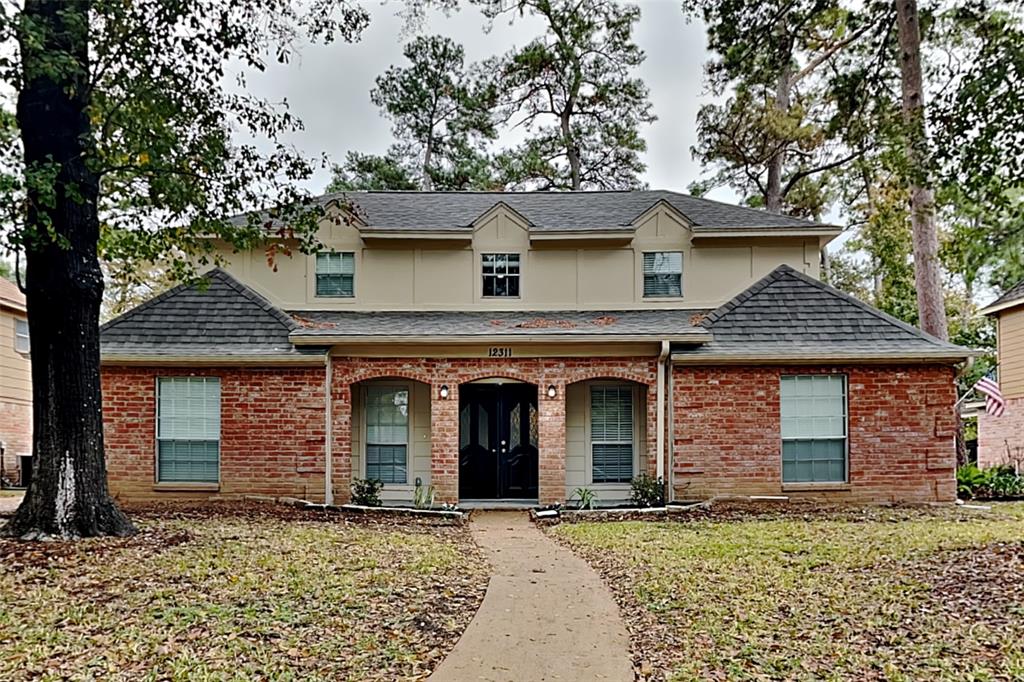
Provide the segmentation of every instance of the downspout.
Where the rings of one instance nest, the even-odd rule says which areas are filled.
[[[324,500],[326,505],[334,504],[332,477],[332,371],[331,352],[329,348],[325,357],[325,443]]]
[[[670,350],[670,343],[662,340],[660,353],[658,357],[656,385],[656,423],[657,433],[656,446],[658,458],[656,468],[657,478],[664,480],[665,476],[665,462],[666,458],[665,441],[665,373],[666,363]]]

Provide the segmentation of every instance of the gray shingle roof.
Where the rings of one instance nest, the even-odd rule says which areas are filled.
[[[988,310],[995,307],[1019,301],[1024,305],[1024,280],[1022,280],[1009,289],[998,298],[983,309]]]
[[[294,311],[290,314],[300,325],[291,336],[340,338],[349,337],[376,337],[385,338],[435,336],[496,337],[591,336],[609,337],[634,336],[669,337],[673,336],[692,337],[697,341],[707,337],[707,331],[698,325],[705,311],[660,309],[605,312],[597,311],[527,311],[505,312],[478,311],[369,312],[333,311]]]
[[[961,359],[971,355],[971,351],[931,336],[850,296],[787,266],[782,265],[706,317],[703,323],[715,339],[702,347],[676,349],[673,354],[677,359],[744,358],[814,359],[843,358]]]
[[[324,205],[337,201],[350,203],[363,222],[371,229],[434,230],[468,230],[475,220],[499,203],[504,203],[524,218],[534,231],[561,231],[614,229],[630,225],[645,212],[660,202],[667,202],[699,229],[810,228],[826,228],[830,226],[748,207],[738,206],[664,190],[544,192],[343,192],[325,194],[317,199]]]
[[[296,349],[287,338],[296,323],[265,299],[220,269],[215,269],[206,274],[207,286],[179,285],[101,326],[101,352],[104,357],[119,356],[152,356],[157,357],[196,356],[296,356],[323,353],[323,349]]]

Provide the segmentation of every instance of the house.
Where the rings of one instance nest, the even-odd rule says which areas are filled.
[[[259,493],[343,502],[354,478],[380,479],[385,500],[409,504],[417,485],[433,486],[437,501],[519,500],[543,504],[564,502],[580,487],[590,488],[605,505],[628,500],[631,480],[642,473],[664,478],[673,499],[756,494],[806,495],[856,501],[953,501],[955,370],[968,351],[938,340],[818,281],[821,249],[841,231],[830,226],[665,191],[559,193],[456,193],[376,192],[325,195],[320,253],[277,257],[271,269],[264,248],[238,253],[218,244],[226,265],[209,273],[206,285],[176,287],[103,326],[101,335],[106,447],[111,490],[122,499]]]
[[[997,354],[998,362],[997,377],[1001,392],[1006,402],[1003,414],[997,417],[980,410],[978,420],[978,464],[983,467],[1004,464],[1024,464],[1024,279],[1008,290],[980,312],[995,318],[997,326]]]
[[[2,452],[0,459],[0,478],[7,484],[25,484],[21,474],[29,475],[32,450],[32,402],[30,352],[30,341],[25,299],[17,285],[0,277],[0,448]]]

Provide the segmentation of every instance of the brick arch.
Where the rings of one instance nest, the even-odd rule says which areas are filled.
[[[506,379],[516,381],[522,381],[530,384],[539,387],[541,382],[537,372],[517,372],[513,370],[498,370],[480,371],[473,374],[459,375],[458,380],[459,387],[471,383],[485,379]]]
[[[649,387],[656,384],[656,375],[645,376],[643,373],[611,368],[582,368],[568,374],[565,383],[567,385],[598,379],[606,379],[623,380]]]
[[[432,384],[432,377],[425,373],[421,374],[413,372],[398,372],[394,371],[378,370],[379,371],[362,372],[344,378],[350,386],[359,383],[380,379],[397,379],[401,380],[414,381],[428,385]]]

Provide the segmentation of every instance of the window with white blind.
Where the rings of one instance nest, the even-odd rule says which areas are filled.
[[[323,252],[316,255],[316,297],[354,297],[354,252]]]
[[[174,377],[157,379],[157,432],[158,450],[157,477],[160,482],[216,483],[219,479],[220,404],[220,379],[215,377]]]
[[[590,434],[593,483],[609,483],[630,482],[633,477],[634,422],[633,415],[633,387],[624,386],[591,386],[590,391]]]
[[[366,428],[366,466],[365,478],[378,480],[386,484],[407,484],[409,430],[409,389],[402,386],[367,386],[365,396]]]
[[[682,252],[648,252],[643,255],[644,297],[682,297],[682,275],[683,259]]]
[[[28,321],[21,319],[14,319],[15,329],[15,350],[19,353],[26,354],[30,354],[30,338]]]
[[[815,375],[781,376],[780,391],[783,483],[818,482],[845,482],[847,477],[847,384],[845,375]]]

